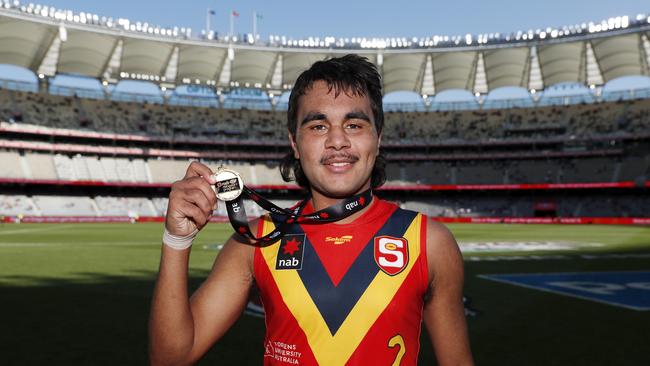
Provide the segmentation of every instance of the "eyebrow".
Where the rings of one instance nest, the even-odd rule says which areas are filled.
[[[319,121],[326,120],[327,116],[323,113],[319,112],[310,112],[301,120],[301,125],[313,121]],[[370,118],[365,112],[358,110],[346,113],[345,120],[356,119],[363,120],[370,123],[371,122]]]
[[[327,118],[325,114],[318,112],[310,112],[302,119],[301,124],[301,125],[311,121],[320,120],[326,120]]]
[[[351,111],[353,112],[348,112],[345,116],[346,121],[347,120],[354,119],[358,119],[363,120],[370,123],[371,122],[370,118],[365,112],[361,111]]]

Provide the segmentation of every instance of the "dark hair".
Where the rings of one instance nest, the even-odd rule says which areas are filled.
[[[336,97],[342,92],[354,95],[365,96],[369,98],[377,132],[381,134],[384,122],[382,95],[381,78],[377,69],[367,58],[352,54],[316,62],[307,70],[300,74],[295,83],[290,95],[287,115],[288,125],[288,130],[295,138],[297,127],[297,113],[299,100],[313,85],[317,80],[326,82],[330,90],[334,90]],[[280,167],[281,174],[285,182],[295,180],[298,185],[304,188],[308,188],[310,184],[301,167],[299,160],[295,159],[293,153],[289,152],[284,158]],[[386,178],[385,173],[385,159],[380,149],[380,153],[377,157],[371,175],[371,187],[376,188],[384,184]]]

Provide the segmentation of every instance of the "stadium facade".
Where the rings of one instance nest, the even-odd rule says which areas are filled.
[[[650,56],[650,17],[617,17],[604,22],[509,34],[411,39],[291,40],[279,36],[262,43],[254,36],[194,36],[188,29],[171,29],[32,5],[4,2],[0,14],[0,62],[32,70],[38,83],[3,80],[0,92],[0,155],[4,164],[0,170],[0,212],[8,221],[85,220],[158,220],[164,213],[170,183],[181,177],[189,159],[200,159],[213,166],[224,163],[243,171],[245,181],[286,205],[300,195],[298,188],[281,180],[276,166],[288,149],[282,94],[289,90],[300,71],[317,60],[347,53],[363,54],[378,66],[383,78],[385,92],[410,91],[421,95],[421,102],[408,105],[387,105],[385,137],[389,179],[381,194],[404,205],[447,220],[555,222],[598,222],[649,223],[650,90],[644,89],[612,93],[602,92],[605,84],[623,76],[648,76]],[[53,77],[69,74],[92,77],[104,86],[99,90],[50,86]],[[159,86],[159,96],[117,93],[115,83],[131,79],[146,81]],[[525,99],[503,101],[491,99],[491,92],[508,86],[527,90]],[[448,90],[463,90],[477,97],[461,104],[438,101],[437,97]],[[569,83],[582,86],[582,93],[545,98],[546,90]],[[192,86],[206,92],[201,96],[182,95],[175,91]]]

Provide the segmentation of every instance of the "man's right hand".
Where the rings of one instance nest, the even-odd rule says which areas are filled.
[[[169,233],[178,236],[185,236],[189,235],[196,230],[201,230],[207,223],[216,207],[217,201],[216,195],[211,185],[215,183],[212,177],[213,173],[209,167],[201,163],[195,161],[190,164],[183,179],[173,183],[172,186],[168,204],[165,226]]]
[[[173,250],[167,245],[163,245],[159,272],[153,297],[149,327],[149,354],[152,365],[176,365],[195,364],[208,350],[232,325],[239,317],[246,305],[253,279],[254,246],[242,245],[231,237],[218,254],[210,274],[197,291],[188,300],[188,268],[190,254],[189,250]],[[188,168],[185,177],[172,185],[165,224],[168,233],[178,236],[186,236],[205,226],[216,207],[217,199],[211,186],[213,173],[209,167],[194,161]],[[251,227],[256,233],[257,222],[252,222]]]

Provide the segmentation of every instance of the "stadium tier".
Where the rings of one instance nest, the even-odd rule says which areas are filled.
[[[386,114],[384,154],[387,158],[387,181],[382,194],[406,207],[441,217],[648,217],[649,202],[646,194],[650,165],[649,130],[650,100],[641,99],[565,106],[496,109],[483,111],[391,112]],[[297,187],[282,180],[278,169],[279,161],[288,150],[283,122],[284,112],[194,107],[96,100],[2,89],[4,95],[0,128],[0,178],[4,188],[0,216],[19,216],[162,217],[166,207],[166,193],[170,184],[182,177],[190,159],[201,160],[215,169],[222,164],[238,170],[247,184],[265,190],[283,205],[288,206],[298,197]],[[261,213],[258,207],[247,202],[247,214],[255,216]],[[222,206],[216,216],[226,216]]]
[[[264,141],[286,145],[285,111],[216,108],[208,108],[89,99],[4,89],[0,89],[0,117],[5,121],[60,128],[81,129],[173,139],[193,138]],[[560,106],[550,106],[480,110],[439,111],[423,112],[386,112],[386,128],[384,133],[389,143],[396,144],[477,141],[500,139],[566,137],[578,138],[617,133],[648,133],[647,119],[650,115],[650,99],[631,100]]]
[[[421,162],[389,162],[387,168],[387,187],[398,188],[409,188],[419,185],[469,185],[550,184],[591,183],[645,182],[648,168],[648,156],[629,156],[620,151],[611,157],[570,157],[490,160],[453,160]],[[20,151],[0,151],[0,157],[5,162],[0,172],[0,179],[6,182],[78,182],[121,185],[134,184],[142,186],[169,185],[183,176],[188,164],[188,160],[129,158],[117,158],[102,156],[92,156],[37,153]],[[238,170],[246,182],[253,186],[287,186],[280,176],[277,162],[212,161],[203,159],[206,163],[214,169],[223,164]]]

